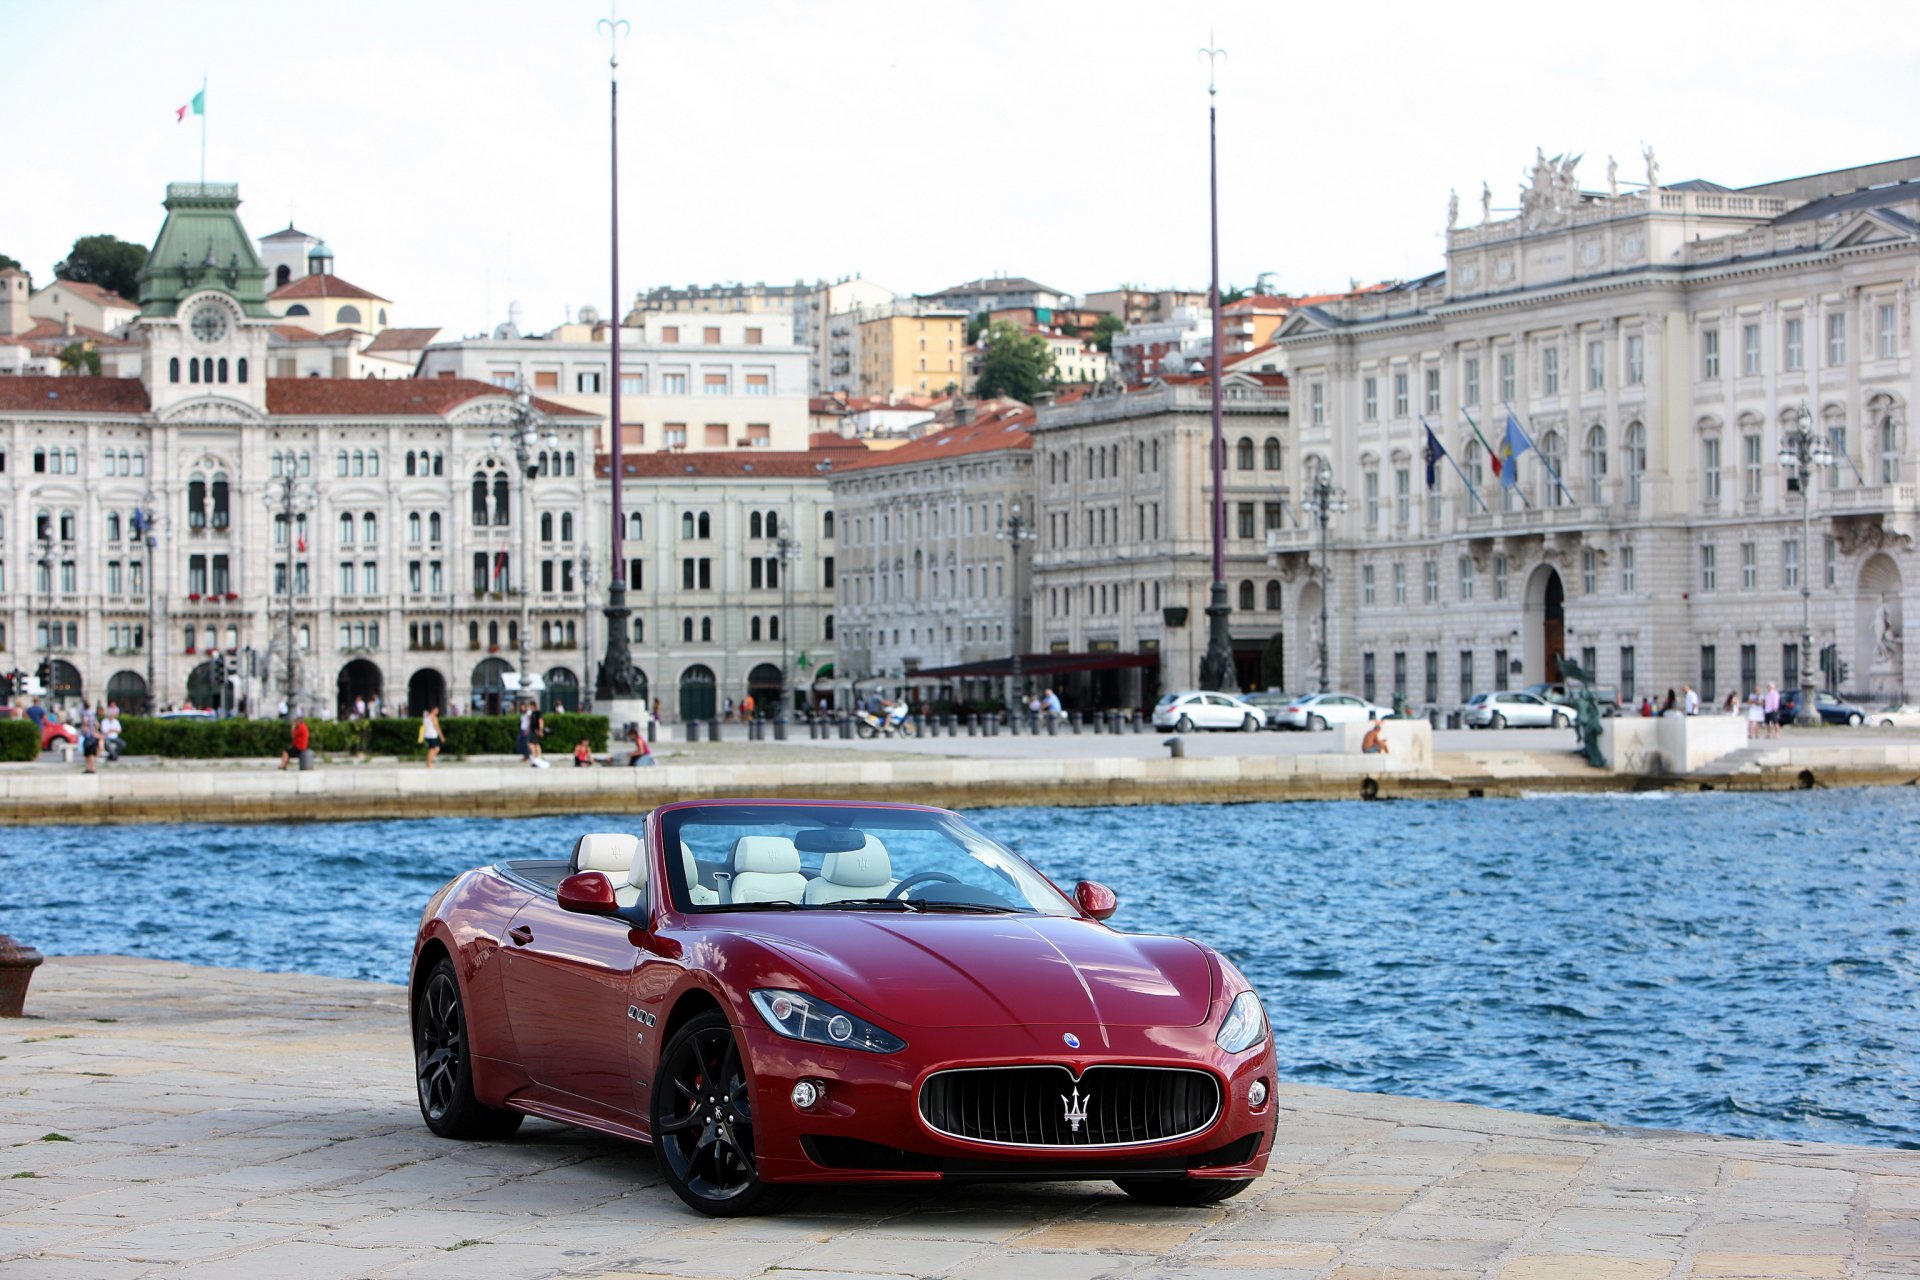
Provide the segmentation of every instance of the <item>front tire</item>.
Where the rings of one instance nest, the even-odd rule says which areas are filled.
[[[1856,727],[1860,726],[1863,722],[1863,716],[1857,712],[1849,715],[1847,722],[1849,726]]]
[[[1187,733],[1192,731],[1194,726],[1189,716],[1182,714],[1177,721],[1175,725],[1175,731],[1182,733]]]
[[[1257,731],[1261,726],[1254,716],[1248,715],[1243,718],[1241,730],[1249,733]]]
[[[730,1025],[722,1012],[710,1009],[687,1022],[668,1042],[651,1093],[650,1119],[657,1160],[666,1182],[687,1205],[708,1216],[733,1217],[778,1212],[794,1200],[798,1192],[759,1181],[754,1153],[752,1083]]]
[[[1307,725],[1308,731],[1317,732],[1326,731],[1329,727],[1328,723],[1324,717],[1317,715],[1309,715]]]
[[[1490,717],[1489,724],[1489,728],[1497,730],[1506,728],[1507,722],[1504,716],[1499,713],[1495,713]]]
[[[1144,1203],[1162,1206],[1192,1207],[1218,1203],[1238,1195],[1252,1185],[1252,1179],[1225,1180],[1221,1179],[1116,1179],[1116,1185],[1129,1196]]]
[[[1565,716],[1557,713],[1552,716],[1552,728],[1557,729],[1555,730],[1569,728],[1571,721]]]
[[[414,1005],[413,1022],[417,1088],[422,1116],[430,1131],[443,1138],[475,1140],[504,1139],[516,1132],[524,1118],[522,1113],[490,1107],[479,1102],[473,1094],[470,1045],[459,987],[451,961],[443,956],[433,965]]]
[[[877,731],[874,726],[864,721],[856,723],[856,732],[858,737],[863,740],[869,740],[875,738]]]

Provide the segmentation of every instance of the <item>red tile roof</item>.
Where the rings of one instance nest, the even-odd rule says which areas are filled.
[[[411,351],[422,349],[429,345],[440,332],[439,327],[417,327],[413,328],[388,328],[378,334],[365,350],[370,353],[403,350]]]
[[[479,398],[511,399],[511,393],[492,384],[471,379],[426,379],[268,378],[267,407],[270,415],[291,417],[380,416],[440,416]],[[597,419],[599,415],[537,398],[532,403],[540,412],[557,418]]]
[[[950,425],[894,449],[877,452],[868,457],[835,464],[838,472],[910,465],[966,455],[1011,450],[1030,450],[1033,442],[1028,430],[1035,418],[1034,410],[1023,406],[1016,406],[988,414],[964,426]]]
[[[109,334],[103,331],[76,324],[70,334],[62,322],[48,319],[36,319],[32,327],[15,334],[0,335],[0,342],[29,343],[53,343],[59,346],[74,340],[105,341],[117,341]]]
[[[281,287],[268,295],[270,300],[287,300],[313,298],[360,298],[381,301],[392,301],[379,295],[354,285],[337,276],[310,274]]]
[[[309,342],[319,340],[319,335],[312,330],[297,325],[282,323],[271,325],[271,333],[275,336],[288,341],[299,342]]]
[[[114,292],[91,283],[62,279],[56,279],[35,293],[43,292],[49,288],[62,287],[100,306],[133,310],[138,310],[137,305]]]
[[[21,376],[0,378],[0,413],[24,413],[33,412],[145,414],[149,406],[145,385],[138,378]]]
[[[717,478],[751,479],[820,477],[847,464],[840,459],[819,451],[740,450],[708,452],[653,452],[623,455],[623,470],[628,479]],[[603,453],[596,458],[596,476],[611,476],[611,457]]]
[[[842,436],[834,432],[816,432],[809,435],[809,450],[864,451],[869,448],[865,443],[856,438]]]

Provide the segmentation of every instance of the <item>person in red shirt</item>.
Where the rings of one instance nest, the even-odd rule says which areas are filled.
[[[284,771],[288,768],[290,759],[297,759],[307,750],[310,740],[309,730],[303,719],[296,719],[293,724],[288,747],[283,749],[279,768]]]

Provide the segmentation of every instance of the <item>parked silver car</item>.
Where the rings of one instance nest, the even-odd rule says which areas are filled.
[[[1317,730],[1328,730],[1333,724],[1392,718],[1392,708],[1373,704],[1352,694],[1330,692],[1302,695],[1287,705],[1276,717],[1283,728]]]
[[[1542,727],[1562,728],[1573,724],[1573,712],[1568,708],[1545,700],[1532,693],[1521,691],[1495,691],[1478,693],[1467,703],[1464,712],[1464,721],[1469,728]]]
[[[1197,729],[1215,729],[1254,731],[1264,727],[1267,719],[1262,711],[1233,695],[1202,691],[1184,691],[1164,695],[1153,709],[1152,722],[1154,728],[1187,732]]]

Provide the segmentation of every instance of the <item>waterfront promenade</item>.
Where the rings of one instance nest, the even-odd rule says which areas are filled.
[[[1165,732],[817,741],[796,725],[788,741],[744,741],[745,725],[730,725],[722,742],[661,742],[656,768],[577,768],[559,751],[551,769],[533,770],[512,756],[445,761],[432,772],[415,760],[332,758],[308,772],[284,771],[263,760],[131,760],[104,767],[97,776],[49,761],[0,766],[0,824],[267,820],[636,812],[665,800],[754,794],[904,800],[954,807],[1470,797],[1552,791],[1906,785],[1920,779],[1920,733],[1869,728],[1789,730],[1778,740],[1758,742],[1693,773],[1594,770],[1571,751],[1571,733],[1551,730],[1443,731],[1431,734],[1431,752],[1382,756],[1340,750],[1337,733],[1184,734],[1184,759],[1170,758]]]
[[[817,1191],[788,1216],[720,1223],[694,1216],[657,1181],[648,1151],[535,1120],[506,1144],[457,1144],[434,1139],[419,1122],[411,1085],[404,992],[390,985],[106,957],[52,958],[36,975],[26,1017],[0,1026],[0,1280],[137,1280],[142,1277],[465,1280],[517,1277],[931,1277],[1078,1280],[1107,1276],[1253,1280],[1664,1280],[1781,1277],[1892,1280],[1920,1275],[1920,1152],[1633,1131],[1446,1103],[1283,1085],[1272,1169],[1252,1190],[1221,1206],[1186,1211],[1135,1205],[1105,1183]]]

